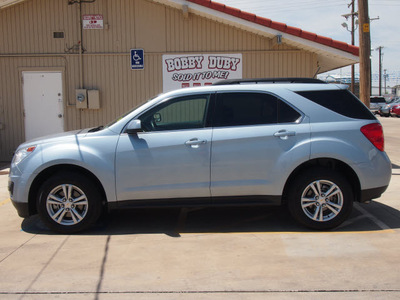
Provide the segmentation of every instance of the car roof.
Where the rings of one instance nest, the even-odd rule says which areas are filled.
[[[164,97],[184,95],[199,93],[205,93],[223,91],[231,91],[235,92],[246,91],[264,91],[277,92],[280,90],[288,90],[296,92],[299,91],[312,91],[329,90],[348,89],[348,85],[338,84],[316,83],[257,83],[259,84],[249,83],[245,84],[212,85],[208,86],[185,88],[168,92],[162,95]]]
[[[288,77],[286,78],[257,78],[239,79],[235,79],[223,80],[213,83],[213,85],[221,85],[242,84],[252,84],[273,83],[323,83],[327,83],[319,79],[311,78],[310,78]]]

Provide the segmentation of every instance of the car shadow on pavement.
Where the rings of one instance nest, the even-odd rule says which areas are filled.
[[[113,211],[104,216],[92,228],[81,233],[78,235],[114,235],[137,234],[165,234],[172,237],[179,237],[183,234],[196,233],[255,233],[316,232],[320,232],[303,227],[294,221],[285,207],[278,207],[258,206],[256,207],[229,207],[207,208],[188,208],[136,209]],[[349,219],[337,228],[330,232],[351,232],[380,231],[400,228],[400,211],[378,202],[373,202],[369,204],[362,204],[356,203]],[[57,234],[46,228],[37,215],[24,219],[21,226],[23,231],[34,234]]]

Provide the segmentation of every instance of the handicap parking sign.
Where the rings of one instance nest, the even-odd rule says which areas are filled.
[[[134,70],[143,70],[144,68],[144,50],[142,49],[131,49],[130,56],[131,54],[131,69]]]

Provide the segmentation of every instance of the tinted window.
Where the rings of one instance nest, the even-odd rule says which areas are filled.
[[[384,103],[386,102],[384,98],[385,97],[370,97],[370,103]]]
[[[375,118],[366,106],[357,98],[347,90],[328,90],[326,91],[312,91],[298,92],[296,93],[320,105],[344,116],[352,118],[361,119],[375,119]]]
[[[300,114],[295,110],[285,103],[273,96],[268,94],[254,93],[220,93],[217,97],[214,120],[213,125],[217,127],[226,126],[240,126],[247,125],[270,124],[275,124],[279,122],[294,122],[300,118]]]
[[[200,128],[204,127],[207,107],[209,96],[200,96],[196,96],[179,98],[170,100],[166,103],[161,104],[142,115],[139,119],[142,121],[142,128],[146,131],[177,130],[181,129]]]
[[[297,122],[300,118],[301,117],[300,113],[295,110],[287,104],[284,102],[280,100],[278,100],[278,123],[290,123]]]

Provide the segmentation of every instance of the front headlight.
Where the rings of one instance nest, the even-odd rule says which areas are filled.
[[[33,152],[36,148],[36,146],[31,146],[29,147],[23,148],[18,150],[15,154],[12,161],[12,164],[16,165],[18,164]]]

